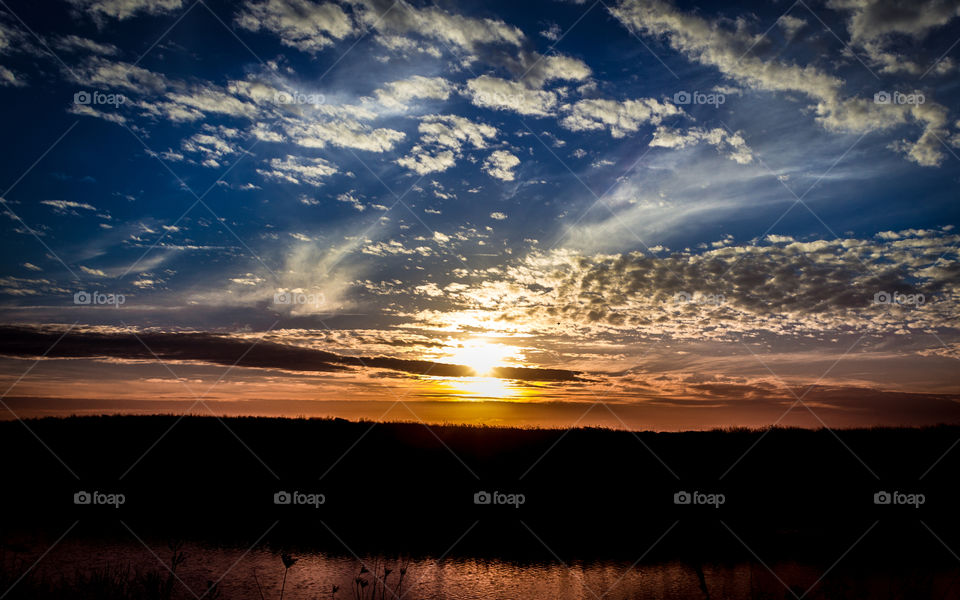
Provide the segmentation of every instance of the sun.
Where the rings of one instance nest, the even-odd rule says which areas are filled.
[[[458,348],[452,350],[449,359],[453,362],[467,366],[474,370],[476,376],[488,375],[494,368],[503,364],[504,360],[515,355],[517,348],[501,344],[488,342],[484,340],[470,340]]]

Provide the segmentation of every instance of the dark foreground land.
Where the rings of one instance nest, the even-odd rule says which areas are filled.
[[[440,556],[468,529],[452,553],[509,560],[577,561],[604,558],[686,561],[690,563],[785,560],[831,562],[843,556],[844,565],[915,565],[920,569],[952,569],[960,566],[953,552],[960,549],[960,444],[960,427],[818,431],[787,429],[666,433],[579,429],[567,431],[297,419],[111,416],[0,422],[0,451],[3,457],[0,520],[5,542],[76,526],[71,534],[107,540],[134,531],[145,537],[192,539],[247,547],[275,522],[262,543],[297,550]]]

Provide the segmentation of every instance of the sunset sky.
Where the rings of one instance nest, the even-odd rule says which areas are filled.
[[[960,2],[852,0],[710,3],[622,0],[462,3],[377,0],[49,0],[0,1],[0,125],[7,150],[0,166],[2,249],[0,269],[0,371],[5,417],[109,412],[190,412],[664,429],[771,424],[821,426],[960,422],[960,206]]]

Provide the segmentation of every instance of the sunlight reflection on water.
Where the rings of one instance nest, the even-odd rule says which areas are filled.
[[[408,600],[461,600],[502,599],[559,600],[686,598],[703,598],[695,572],[689,564],[678,562],[634,565],[626,561],[573,562],[568,564],[522,563],[491,559],[460,558],[403,560],[408,567],[401,593]],[[255,572],[266,598],[277,598],[284,573],[278,550],[260,549],[247,552],[246,548],[186,544],[183,549],[188,559],[177,571],[178,578],[198,596],[204,593],[207,581],[222,579],[220,590],[224,599],[259,600]],[[106,567],[131,567],[133,572],[155,571],[166,575],[158,559],[168,557],[162,543],[150,541],[151,550],[137,543],[106,543],[81,540],[65,541],[39,563],[36,576],[53,580],[76,573],[88,573]],[[771,562],[777,578],[764,568],[744,563],[705,564],[703,568],[712,598],[781,598],[790,595],[778,578],[805,590],[822,576],[825,567],[791,562]],[[294,553],[298,560],[287,575],[285,597],[291,600],[331,598],[331,586],[340,586],[335,598],[354,598],[353,583],[359,572],[360,562],[355,558],[303,551]],[[857,577],[858,596],[824,596],[820,587],[809,597],[874,597],[895,581],[897,575],[878,571]],[[364,562],[372,568],[373,563],[390,567],[388,598],[396,588],[401,561],[396,557],[364,557]],[[950,573],[942,572],[930,576],[948,583]],[[183,598],[190,597],[189,591],[182,587]],[[372,583],[370,573],[363,575]],[[369,599],[369,585],[364,597]]]

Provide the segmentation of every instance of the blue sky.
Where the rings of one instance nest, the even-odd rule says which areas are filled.
[[[495,377],[509,392],[476,383],[473,391],[441,388],[450,382],[401,370],[354,367],[335,376],[250,368],[232,376],[291,391],[278,400],[302,399],[304,385],[321,402],[354,391],[377,397],[377,377],[414,398],[535,399],[588,402],[598,394],[632,408],[708,406],[715,414],[683,420],[684,425],[769,422],[793,401],[791,386],[814,386],[827,412],[871,414],[865,394],[953,394],[957,344],[957,192],[960,145],[957,78],[958,2],[926,1],[904,8],[879,0],[701,5],[643,0],[483,4],[286,0],[72,0],[47,4],[11,2],[0,5],[0,96],[8,158],[0,166],[5,211],[0,295],[5,322],[31,331],[75,325],[71,335],[204,332],[233,339],[260,340],[340,354],[468,365],[482,381],[479,365],[558,369],[582,373],[574,383]],[[89,349],[90,365],[62,380],[91,385],[89,396],[129,397],[95,385],[111,367],[136,393],[180,397],[177,383],[146,375],[137,358]],[[213,383],[222,361],[194,358],[181,365],[197,382]],[[59,382],[19,389],[25,396],[68,397]],[[29,358],[11,350],[3,371],[14,382]],[[936,419],[953,418],[953,400],[939,400]],[[50,360],[51,373],[66,374],[68,361]],[[907,395],[890,415],[911,414]],[[681,423],[659,413],[643,422]],[[247,395],[238,384],[219,399]],[[76,293],[94,294],[92,303],[77,303]],[[123,305],[96,304],[112,293]]]

